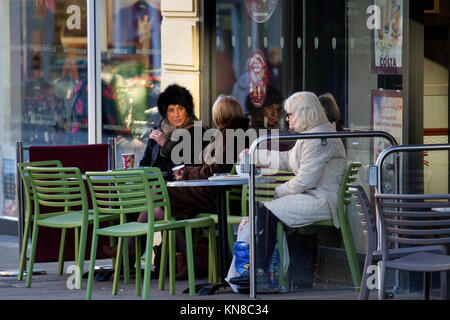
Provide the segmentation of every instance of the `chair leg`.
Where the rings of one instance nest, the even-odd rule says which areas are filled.
[[[379,272],[378,296],[378,300],[384,300],[385,282],[385,273],[386,269],[384,264],[381,260],[378,264],[379,268],[378,268],[377,272]]]
[[[369,296],[369,290],[367,280],[368,282],[368,270],[369,266],[371,266],[373,262],[373,256],[369,251],[366,255],[366,257],[363,272],[363,276],[361,281],[359,297],[359,300],[368,300]]]
[[[169,237],[169,275],[170,283],[169,292],[172,296],[173,295],[175,294],[175,290],[176,268],[176,237],[175,230],[170,230],[172,231],[168,231]]]
[[[117,250],[114,277],[113,284],[112,295],[117,295],[118,293],[118,284],[120,276],[120,271],[122,262],[123,250],[123,237],[119,237]]]
[[[77,265],[78,265],[79,246],[80,244],[80,228],[75,228],[74,232],[75,244],[74,250],[75,254],[74,257],[76,266]]]
[[[37,223],[34,223],[33,228],[32,236],[31,249],[30,257],[29,261],[27,274],[26,287],[30,287],[31,286],[33,270],[34,266],[35,253],[36,249],[38,234],[38,227]]]
[[[135,238],[135,243],[136,243],[135,247],[136,257],[136,268],[135,266],[136,274],[136,296],[141,296],[141,263],[140,259],[141,255],[141,247],[140,238],[141,237],[137,236]]]
[[[441,293],[441,299],[443,300],[447,300],[448,298],[447,291],[448,293],[448,286],[449,284],[447,282],[447,271],[442,271],[441,273],[440,271]]]
[[[361,283],[361,274],[358,262],[351,229],[348,218],[341,222],[341,231],[348,261],[352,277],[354,287],[357,292]]]
[[[130,271],[129,258],[128,241],[128,237],[123,237],[123,257],[124,277],[124,283],[130,283]]]
[[[216,242],[216,232],[215,225],[213,225],[208,228],[209,232],[209,238],[208,236],[209,243],[208,247],[209,251],[209,263],[210,267],[209,269],[210,275],[209,273],[208,281],[211,283],[217,283],[218,281],[217,249]]]
[[[234,245],[234,234],[232,224],[228,224],[227,226],[228,238],[229,246],[231,253],[232,258],[234,254],[234,249],[233,251]]]
[[[116,238],[114,237],[109,237],[110,241],[110,245],[111,247],[115,247],[116,245]],[[109,221],[109,226],[111,226],[115,225],[115,222],[113,221]],[[115,257],[113,257],[112,260],[112,264],[114,267],[115,263]]]
[[[64,259],[66,234],[66,229],[61,229],[60,247],[59,250],[58,265],[57,274],[59,275],[63,275],[64,265]],[[77,231],[75,228],[75,262],[77,262],[77,249],[78,251],[77,244]]]
[[[424,297],[423,295],[424,300],[429,300],[430,298],[430,273],[428,272],[424,272],[423,275],[423,291]]]
[[[190,297],[195,295],[195,281],[194,264],[193,249],[192,230],[190,226],[186,226],[185,230],[186,244],[187,265],[188,273],[189,293]]]
[[[96,254],[98,239],[98,235],[97,237],[96,233],[94,229],[92,236],[91,252],[89,270],[88,281],[86,293],[86,300],[90,300],[91,298],[93,281],[95,269]]]
[[[25,225],[23,237],[21,250],[20,257],[19,265],[18,280],[21,281],[23,280],[23,274],[24,270],[26,267],[26,263],[28,246],[29,234],[31,219],[27,219],[25,223]]]
[[[82,224],[80,235],[80,240],[78,256],[78,273],[76,279],[76,289],[81,289],[82,285],[82,279],[84,271],[84,264],[86,247],[87,237],[88,222],[86,221]]]
[[[158,290],[164,290],[165,284],[166,271],[167,267],[168,249],[168,232],[163,230],[162,235],[162,244],[161,253],[160,264],[159,275]]]
[[[143,294],[143,299],[148,301],[149,297],[150,283],[151,278],[152,258],[152,251],[154,239],[154,231],[152,228],[149,233],[147,235],[146,245],[145,266],[144,273]]]
[[[283,225],[280,221],[277,224],[277,248],[279,252],[280,259],[279,280],[279,284],[284,287],[287,288],[286,277],[286,275],[284,271],[284,259],[285,259],[283,251]]]

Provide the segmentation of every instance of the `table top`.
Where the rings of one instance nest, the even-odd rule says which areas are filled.
[[[206,179],[192,180],[187,180],[171,181],[166,183],[167,188],[168,187],[187,187],[210,186],[226,186],[239,185],[248,184],[248,178],[244,178],[240,179],[232,179],[210,180]]]
[[[439,208],[432,208],[433,211],[448,212],[450,212],[450,207],[443,207]]]
[[[231,177],[233,178],[221,177],[223,178],[218,177],[214,179],[205,179],[189,180],[185,180],[171,181],[166,183],[166,187],[188,187],[211,186],[229,186],[249,184],[249,178],[244,176],[242,177]],[[256,177],[256,181],[259,183],[269,183],[275,181],[275,179],[268,177]]]

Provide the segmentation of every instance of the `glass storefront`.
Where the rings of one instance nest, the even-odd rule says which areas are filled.
[[[135,153],[135,163],[139,163],[145,149],[150,129],[156,126],[160,118],[157,107],[157,98],[160,92],[161,62],[161,22],[160,1],[139,1],[105,0],[101,2],[105,8],[102,26],[106,29],[101,33],[106,34],[102,48],[102,87],[111,89],[106,91],[114,95],[106,102],[103,98],[102,105],[103,132],[102,139],[106,142],[109,137],[117,138],[117,153]],[[118,107],[118,111],[115,117],[112,117],[112,111]],[[122,167],[122,161],[117,161],[118,168]]]
[[[294,92],[301,91],[312,91],[318,96],[330,92],[334,97],[340,110],[339,121],[344,126],[356,129],[377,129],[371,110],[372,98],[381,94],[373,90],[391,90],[386,93],[395,95],[392,91],[401,93],[402,87],[403,21],[404,1],[378,1],[379,19],[371,16],[373,0],[344,1],[313,0],[297,1],[240,1],[222,0],[216,2],[216,94],[227,93],[238,97],[244,109],[252,117],[259,116],[247,111],[246,100],[248,95],[254,107],[263,110],[262,106],[268,87],[272,86],[279,91],[284,99]],[[383,24],[383,30],[374,30],[378,23]],[[402,121],[401,112],[398,121]]]
[[[77,98],[82,92],[81,82],[87,75],[87,39],[86,0],[67,1],[47,0],[38,1],[30,0],[1,0],[0,5],[2,18],[0,35],[1,43],[1,66],[0,70],[2,81],[0,88],[1,93],[0,110],[2,115],[1,146],[2,186],[4,191],[0,193],[0,215],[4,216],[17,217],[17,204],[14,192],[16,179],[16,154],[15,149],[16,141],[23,141],[25,145],[63,145],[80,143],[88,144],[87,136],[81,132],[87,129],[87,120],[78,116],[86,112],[88,106],[76,102]]]
[[[149,131],[160,119],[155,103],[160,90],[161,62],[161,24],[160,1],[105,0],[97,2],[101,15],[101,64],[101,89],[102,115],[101,128],[89,128],[88,110],[95,107],[88,104],[88,77],[87,0],[0,0],[0,9],[2,17],[0,36],[1,42],[1,60],[0,111],[2,116],[1,143],[0,151],[2,179],[0,194],[0,217],[17,217],[16,184],[16,141],[23,141],[24,145],[65,145],[88,144],[88,130],[101,130],[103,143],[111,137],[117,138],[118,154],[122,152],[135,152],[138,162],[145,148]],[[117,164],[122,166],[119,158]]]
[[[216,0],[216,73],[212,77],[216,79],[216,94],[232,94],[238,98],[247,114],[251,117],[253,127],[286,130],[282,108],[278,109],[278,121],[275,126],[270,126],[271,90],[277,90],[284,100],[294,92],[310,91],[319,96],[328,93],[334,96],[339,110],[334,116],[337,130],[378,130],[390,133],[399,143],[448,143],[448,63],[447,30],[438,16],[448,11],[441,0],[441,13],[425,11],[414,2],[403,0],[312,0],[297,1]],[[430,192],[435,188],[441,192],[448,193],[448,165],[448,154],[442,153],[428,154],[423,163],[415,162],[416,175],[424,178],[398,181],[391,177],[385,181],[386,191],[414,189]],[[332,274],[323,276],[322,272],[329,273],[327,266],[345,263],[344,245],[341,236],[331,229],[323,231],[314,226],[305,229],[319,244],[318,259],[328,259],[324,269],[316,269],[315,287],[352,286],[351,276],[344,279]],[[386,139],[344,139],[348,163],[356,161],[362,164],[358,181],[370,195],[374,191],[365,180],[369,166],[374,164],[380,152],[391,145]],[[364,253],[366,245],[356,208],[351,205],[350,222],[357,252]],[[409,176],[412,169],[410,161],[404,161],[396,173]],[[415,81],[420,82],[425,72],[423,95],[417,89]],[[296,287],[295,281],[288,284],[288,290]],[[428,167],[427,160],[432,158],[433,168]],[[421,45],[425,48],[425,58],[420,53]],[[392,168],[385,171],[388,176],[393,174]],[[423,58],[426,65],[416,63]],[[325,266],[321,261],[316,266]],[[295,271],[287,276],[296,276]],[[340,252],[330,248],[341,248]]]
[[[216,44],[211,53],[215,74],[205,75],[207,61],[202,61],[202,81],[212,82],[214,90],[208,100],[214,101],[219,94],[230,94],[237,97],[255,129],[276,129],[283,133],[288,132],[282,105],[284,100],[296,91],[310,91],[319,96],[330,92],[339,107],[332,117],[338,130],[381,130],[390,133],[400,143],[448,143],[448,66],[450,57],[448,47],[448,22],[444,19],[450,12],[446,0],[439,7],[424,8],[415,1],[397,0],[216,0],[212,14],[216,18],[200,17],[199,24],[216,21],[212,27],[214,39],[199,39],[203,46],[211,40]],[[91,143],[88,133],[94,130],[104,143],[111,137],[117,138],[119,153],[134,152],[138,164],[146,145],[149,131],[160,119],[156,105],[164,69],[161,58],[161,29],[163,0],[96,0],[95,10],[99,12],[101,31],[96,47],[101,53],[101,124],[94,128],[88,116],[95,107],[88,103],[88,42],[88,0],[0,0],[0,76],[0,111],[2,122],[0,130],[0,217],[17,218],[16,179],[16,141],[23,141],[25,145],[67,145]],[[419,160],[402,160],[402,163],[413,163],[420,168],[420,180],[401,181],[403,188],[415,184],[427,192],[448,192],[448,153],[418,155]],[[378,154],[390,144],[387,140],[379,139],[344,139],[348,163],[356,161],[363,165],[358,181],[373,193],[365,180],[369,164],[374,164]],[[319,243],[319,255],[325,253],[339,261],[346,261],[338,229],[332,228],[320,233],[312,226],[305,234]],[[364,252],[366,244],[357,213],[353,207],[350,217],[356,251]],[[352,286],[351,277],[348,273],[345,279],[334,279],[333,286]],[[209,84],[202,84],[198,101],[209,95]],[[317,270],[319,280],[330,278],[324,274],[330,270]],[[287,140],[280,148],[289,148],[295,142]],[[333,255],[332,247],[341,249],[340,254]],[[291,281],[288,289],[302,286]],[[176,77],[171,64],[171,82]],[[200,108],[211,108],[203,103]]]

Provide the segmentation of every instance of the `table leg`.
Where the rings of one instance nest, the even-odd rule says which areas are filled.
[[[210,295],[214,294],[217,289],[221,287],[227,287],[228,285],[225,280],[227,273],[228,268],[230,264],[230,253],[228,243],[228,235],[227,228],[228,228],[226,212],[226,188],[219,187],[217,190],[217,210],[218,218],[219,240],[219,257],[220,279],[220,283],[214,284],[202,285],[202,287],[198,292],[199,295]]]
[[[227,230],[228,226],[226,212],[226,188],[218,188],[217,195],[217,205],[219,237],[219,244],[220,250],[219,254],[220,270],[220,281],[224,282],[225,280],[230,262],[230,254],[228,242],[228,234]]]

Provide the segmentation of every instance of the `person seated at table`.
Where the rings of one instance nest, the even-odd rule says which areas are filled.
[[[341,139],[327,139],[325,144],[319,139],[298,139],[292,149],[284,152],[264,150],[258,150],[256,156],[257,164],[279,169],[292,171],[295,175],[291,180],[284,183],[275,188],[274,200],[263,202],[262,206],[257,209],[255,260],[257,283],[257,290],[261,292],[272,292],[278,290],[270,284],[268,271],[271,258],[275,247],[277,231],[277,224],[280,220],[284,225],[293,228],[308,225],[321,220],[333,219],[335,226],[338,227],[337,212],[338,190],[346,169],[346,152]],[[335,132],[334,128],[328,120],[320,102],[316,95],[310,92],[297,92],[287,99],[284,106],[289,124],[289,128],[298,133],[322,133]],[[244,149],[243,154],[249,151]],[[248,273],[242,277],[248,277]]]
[[[191,140],[191,155],[190,164],[194,164],[196,159],[202,154],[195,154],[194,144],[194,129],[200,125],[193,122],[198,120],[194,114],[193,97],[187,89],[175,84],[171,84],[159,95],[157,103],[161,119],[156,127],[151,131],[143,157],[138,165],[141,167],[159,167],[161,171],[171,173],[171,169],[176,166],[172,160],[171,151],[178,143],[182,143],[183,139],[172,139],[172,135],[176,129],[184,129],[188,130]],[[201,126],[201,138],[202,147],[206,147],[207,143],[202,141],[203,133],[207,130],[206,126]],[[182,160],[182,153],[180,157]],[[183,163],[176,163],[178,165]]]
[[[203,151],[204,159],[202,166],[186,166],[175,177],[176,180],[184,180],[205,179],[217,173],[230,173],[233,166],[242,150],[238,150],[239,145],[235,140],[234,148],[226,145],[226,133],[228,129],[236,130],[241,129],[245,132],[249,127],[249,119],[244,116],[242,108],[238,100],[232,96],[222,95],[218,97],[213,106],[212,111],[213,120],[218,129],[217,133]],[[201,212],[216,212],[216,191],[208,187],[180,187],[168,189],[171,202],[172,214],[175,216],[192,217]],[[220,157],[214,153],[217,150],[222,150]],[[229,153],[233,153],[231,159]]]
[[[238,100],[232,96],[222,95],[218,97],[213,106],[212,111],[213,120],[219,131],[211,138],[210,142],[203,151],[204,157],[202,166],[187,166],[174,178],[181,180],[206,179],[216,173],[229,173],[242,150],[237,149],[239,144],[234,143],[234,148],[226,147],[226,130],[231,129],[237,130],[238,129],[247,130],[249,126],[249,119],[244,116],[242,108]],[[177,218],[193,218],[199,213],[213,213],[217,212],[216,190],[209,187],[172,187],[168,189],[171,206],[171,215]],[[207,271],[208,263],[208,257],[206,253],[194,262],[196,271],[203,270]],[[183,260],[185,256],[185,238],[183,234],[179,232],[177,234],[177,248],[183,251]],[[155,220],[160,220],[164,219],[164,212],[162,208],[155,208]],[[182,279],[187,277],[187,269],[185,267],[177,272],[177,279]],[[140,222],[147,222],[147,212],[142,212],[137,220]],[[215,154],[214,150],[220,150],[221,147],[222,152],[221,159]],[[227,154],[233,152],[232,161],[227,162]]]
[[[273,86],[269,84],[267,91],[266,96],[263,103],[258,107],[253,104],[250,93],[246,98],[245,106],[250,115],[251,119],[251,127],[255,129],[280,129],[280,125],[281,105],[283,101],[283,98],[280,92]]]
[[[331,93],[326,93],[319,96],[319,100],[321,103],[327,117],[330,122],[330,123],[334,125],[336,129],[336,131],[344,131],[344,129],[341,123],[340,122],[340,111],[336,101],[334,97]]]
[[[194,129],[200,124],[193,124],[198,120],[194,114],[193,98],[190,92],[185,88],[175,84],[171,84],[158,97],[157,104],[161,119],[156,127],[151,131],[143,157],[138,165],[141,167],[156,167],[160,168],[162,172],[169,172],[168,178],[171,179],[172,168],[181,163],[174,164],[172,160],[172,150],[178,143],[182,143],[184,138],[177,140],[171,139],[173,134],[176,129],[186,129],[191,137],[191,158],[189,164],[193,164],[196,158],[201,157],[201,153],[195,154],[194,147]],[[111,247],[104,244],[103,251],[110,257],[115,257],[117,247]],[[135,262],[132,258],[134,254],[134,237],[129,237],[130,257],[130,262]],[[200,140],[196,143],[202,143],[203,148],[208,144],[203,141],[203,133],[207,130],[206,126],[201,126],[201,133]],[[134,218],[139,220],[139,217]],[[182,160],[182,153],[180,157]]]
[[[276,87],[268,84],[266,96],[261,106],[257,107],[252,101],[250,93],[247,95],[245,104],[246,108],[250,115],[251,119],[251,128],[256,130],[257,137],[267,134],[276,135],[287,132],[285,125],[284,119],[282,119],[282,111],[283,97]],[[285,151],[290,149],[292,145],[286,142],[277,141],[277,143],[272,143],[272,139],[264,142],[260,146],[265,149],[270,149],[274,148],[281,151]]]

